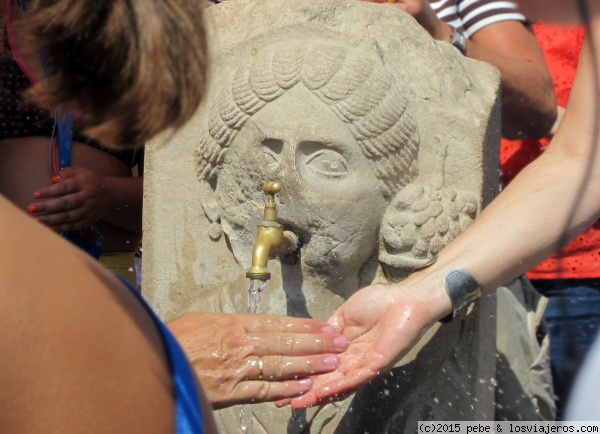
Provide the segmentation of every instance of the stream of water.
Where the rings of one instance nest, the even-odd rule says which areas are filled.
[[[266,285],[266,281],[261,280],[251,279],[248,291],[248,303],[247,312],[250,314],[254,314],[258,313],[258,310],[262,293]],[[253,423],[253,416],[249,405],[242,405],[240,411],[240,432],[244,434],[254,434]]]
[[[249,314],[253,314],[257,313],[262,293],[266,285],[266,281],[254,279],[251,279],[250,284],[248,291],[249,296],[248,299],[248,306],[247,311]]]

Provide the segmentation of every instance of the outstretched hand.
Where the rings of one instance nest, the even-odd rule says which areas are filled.
[[[28,211],[42,223],[47,225],[58,231],[66,231],[82,229],[88,227],[104,217],[108,211],[109,205],[104,184],[104,178],[87,168],[74,166],[62,170],[52,178],[52,185],[37,190],[34,194],[35,201],[28,206]]]
[[[192,312],[183,315],[172,321],[168,325],[191,361],[212,405],[216,409],[238,404],[264,402],[297,396],[308,391],[312,386],[311,375],[329,372],[339,367],[339,354],[347,348],[349,342],[329,324],[311,319],[256,314],[243,315]]]
[[[340,367],[333,372],[313,377],[313,388],[302,396],[289,400],[278,401],[277,405],[282,406],[290,403],[294,409],[300,409],[326,402],[342,399],[363,385],[390,370],[418,341],[435,320],[428,306],[405,287],[398,287],[383,285],[372,285],[357,292],[336,311],[329,321],[337,331],[341,332],[350,342],[348,349],[340,355]]]

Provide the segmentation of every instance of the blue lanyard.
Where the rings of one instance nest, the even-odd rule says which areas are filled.
[[[62,119],[57,120],[60,166],[60,170],[71,166],[72,143],[74,116],[73,111],[68,111]],[[55,111],[55,117],[57,114]]]

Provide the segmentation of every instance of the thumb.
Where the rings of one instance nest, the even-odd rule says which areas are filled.
[[[64,179],[75,177],[75,176],[83,171],[88,170],[88,169],[81,167],[76,166],[72,166],[60,170],[59,172],[52,177],[52,181],[54,182],[58,182]]]

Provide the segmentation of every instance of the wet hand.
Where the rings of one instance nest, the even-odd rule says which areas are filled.
[[[168,325],[188,356],[212,404],[215,409],[243,403],[271,401],[298,396],[310,390],[313,382],[309,376],[330,372],[339,366],[339,354],[348,347],[347,339],[334,331],[332,326],[317,320],[257,314],[251,315],[218,314],[191,312],[171,321]]]
[[[313,388],[303,396],[289,400],[278,401],[277,406],[290,404],[297,410],[326,402],[339,400],[344,398],[361,386],[390,370],[418,341],[436,319],[426,303],[405,287],[399,287],[383,285],[372,285],[357,292],[336,311],[329,322],[351,342],[348,349],[340,355],[340,367],[333,372],[313,377]]]
[[[105,179],[89,169],[75,166],[61,170],[52,179],[52,185],[38,190],[33,194],[36,201],[27,206],[29,213],[43,223],[58,231],[65,231],[76,230],[88,227],[106,215],[109,205],[104,186]]]

